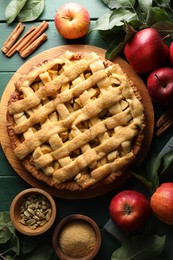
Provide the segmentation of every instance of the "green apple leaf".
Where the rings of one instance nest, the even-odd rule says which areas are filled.
[[[123,9],[132,8],[134,6],[136,1],[134,0],[108,0],[110,1],[106,0],[103,0],[104,3],[111,9],[125,8]]]
[[[162,161],[162,169],[160,173],[158,174],[161,175],[168,169],[171,164],[172,166],[173,160],[173,151],[167,153],[163,156]]]
[[[172,13],[171,6],[171,0],[157,0],[157,6],[161,8],[162,10],[162,8],[168,10]]]
[[[111,60],[112,60],[116,57],[118,53],[122,51],[125,45],[124,37],[123,35],[119,35],[119,38],[115,38],[117,39],[112,42],[107,50],[105,55],[106,59]]]
[[[118,8],[120,9],[115,9],[110,16],[110,28],[113,28],[115,26],[122,26],[124,23],[124,21],[129,22],[130,20],[137,19],[137,17],[136,13],[132,12],[129,10],[124,10],[126,9]]]
[[[112,14],[108,13],[107,13],[105,14],[99,18],[98,19],[95,24],[93,29],[90,30],[90,32],[97,30],[100,31],[107,31],[112,29],[110,25],[109,19],[110,21],[110,15]]]
[[[164,21],[164,23],[159,21],[159,22],[156,23],[151,26],[153,28],[157,30],[162,33],[173,33],[173,21]]]
[[[28,253],[32,252],[38,247],[40,243],[40,239],[39,237],[35,237],[34,240],[34,244],[33,241],[33,237],[27,236],[26,235],[25,239],[23,239],[20,237],[19,236],[20,242],[20,253],[24,255],[28,254]]]
[[[11,232],[14,232],[15,230],[14,226],[13,226],[11,221],[9,212],[7,211],[3,212],[0,212],[0,231],[4,226],[8,227]]]
[[[132,170],[130,169],[131,174],[136,178],[142,183],[144,184],[144,185],[150,193],[151,195],[155,189],[154,190],[152,181],[146,180],[148,179],[144,176],[140,174],[138,174]]]
[[[102,0],[104,4],[108,5],[110,1],[111,0]]]
[[[31,260],[45,260],[52,259],[52,256],[54,252],[53,249],[52,245],[46,241],[40,238],[39,237],[39,241],[40,243],[36,245],[35,249],[26,254],[22,254],[21,256],[22,258],[20,259]],[[34,240],[35,242],[35,237]]]
[[[0,244],[3,244],[10,240],[12,236],[12,234],[7,226],[3,226],[0,230]]]
[[[163,22],[168,21],[173,21],[169,14],[164,10],[158,7],[154,7],[150,8],[150,9],[147,16],[146,21],[148,25],[148,26],[152,26],[152,24],[156,24],[154,23],[165,21]]]
[[[173,162],[173,151],[169,152],[168,152],[163,155],[157,154],[159,155],[152,155],[152,157],[147,161],[145,169],[144,169],[137,167],[134,166],[130,168],[130,171],[134,177],[135,177],[140,181],[143,183],[150,193],[151,194],[153,194],[158,187],[160,183],[160,176],[163,175]]]
[[[12,23],[15,19],[24,6],[27,0],[12,0],[7,6],[5,11],[5,15],[6,21],[8,24]]]
[[[152,259],[159,256],[162,253],[165,246],[165,242],[166,236],[161,236],[163,237],[153,234],[149,235],[137,235],[129,237],[122,245],[120,248],[115,251],[112,255],[111,260],[133,260],[131,259],[145,260]],[[141,241],[141,243],[138,242]]]
[[[22,22],[27,22],[35,20],[40,16],[44,9],[44,0],[28,0],[23,8],[18,15],[18,20]]]
[[[153,0],[138,0],[139,7],[144,14],[148,14],[148,12],[152,6]]]
[[[128,23],[124,23],[123,29],[125,29],[117,35],[119,35],[119,37],[115,38],[115,39],[110,46],[106,52],[106,53],[105,57],[110,60],[114,59],[119,52],[123,50],[124,47],[127,42],[136,32],[133,27],[131,27]]]

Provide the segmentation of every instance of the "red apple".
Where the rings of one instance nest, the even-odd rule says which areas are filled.
[[[167,67],[163,67],[155,70],[148,76],[147,82],[147,86],[149,94],[152,100],[157,103],[161,105],[168,105],[172,104],[173,100],[173,68]]]
[[[143,227],[151,212],[150,204],[148,200],[142,193],[132,190],[126,190],[121,192],[120,192],[112,198],[112,199],[109,206],[109,213],[111,218],[115,224],[121,228],[122,230],[130,232],[134,232],[139,230]]]
[[[173,41],[170,46],[170,61],[172,67],[173,65]]]
[[[146,28],[144,29],[139,31],[135,33],[135,34],[132,38],[125,46],[124,50],[124,54],[128,62],[129,62],[136,72],[141,73],[146,73],[150,72],[159,67],[165,64],[168,58],[169,53],[169,49],[167,45],[163,42],[159,34],[155,29],[150,28]]]
[[[172,182],[168,182],[160,185],[156,190],[151,197],[150,202],[151,207],[154,214],[155,214],[158,219],[167,224],[173,225],[173,184]]]
[[[58,31],[61,35],[62,36],[67,39],[76,39],[82,37],[86,35],[89,29],[90,25],[90,17],[88,11],[81,5],[77,3],[70,2],[61,6],[57,12],[56,12],[54,21],[56,27]]]

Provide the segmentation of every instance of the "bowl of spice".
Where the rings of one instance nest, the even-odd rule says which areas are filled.
[[[79,214],[74,214],[62,219],[56,227],[53,234],[53,247],[57,255],[60,259],[67,260],[72,260],[76,259],[85,260],[90,260],[94,258],[97,254],[100,248],[101,244],[101,234],[98,226],[94,220],[87,216]]]
[[[34,236],[39,235],[45,232],[51,227],[54,222],[56,215],[56,205],[51,195],[45,191],[41,189],[35,188],[31,188],[24,190],[17,195],[13,200],[10,207],[10,217],[13,224],[16,229],[21,233],[26,234],[24,235]]]

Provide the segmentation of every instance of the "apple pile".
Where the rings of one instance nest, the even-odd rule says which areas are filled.
[[[173,225],[173,182],[168,182],[160,185],[152,195],[149,199],[144,195],[140,192],[132,190],[125,190],[118,193],[111,199],[109,206],[109,213],[110,217],[115,224],[121,229],[126,232],[130,232],[132,233],[141,231],[144,226],[152,213],[161,221],[169,225]]]
[[[135,33],[131,40],[126,44],[124,50],[124,54],[127,60],[137,73],[141,74],[144,73],[148,73],[147,85],[148,91],[152,100],[156,103],[164,106],[168,106],[172,103],[173,95],[173,41],[169,48],[163,41],[159,33],[155,29],[151,28],[145,28]]]
[[[80,38],[86,35],[88,32],[90,25],[90,17],[88,12],[85,7],[77,3],[73,2],[69,2],[67,3],[62,5],[58,10],[55,15],[55,19],[54,20],[56,28],[60,35],[66,39],[75,39]]]

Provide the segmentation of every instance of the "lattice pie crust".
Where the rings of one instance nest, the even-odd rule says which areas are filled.
[[[9,100],[7,116],[7,129],[15,154],[21,161],[27,170],[38,179],[46,183],[59,189],[80,190],[105,185],[113,181],[134,161],[136,155],[140,149],[143,136],[144,120],[144,113],[143,108],[139,94],[133,84],[128,78],[119,65],[107,61],[101,58],[95,53],[75,53],[68,51],[55,58],[47,60],[35,66],[25,75],[20,78],[15,84],[15,91]]]

